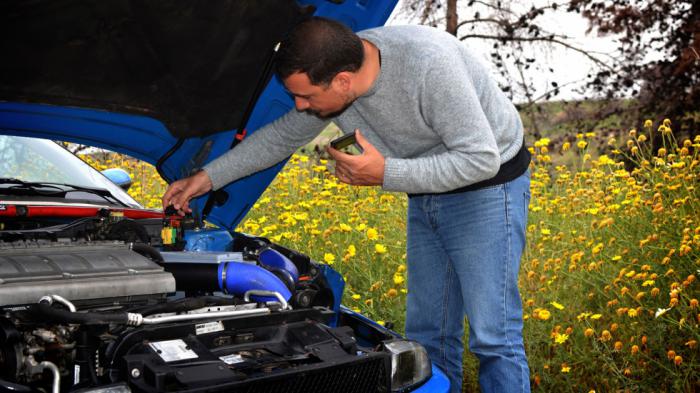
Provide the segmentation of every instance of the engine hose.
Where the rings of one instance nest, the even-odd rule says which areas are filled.
[[[139,243],[133,243],[129,246],[132,250],[150,259],[160,265],[164,264],[164,259],[160,253],[157,249],[148,245]]]
[[[39,363],[39,367],[50,370],[52,374],[53,378],[52,385],[52,393],[60,393],[60,372],[57,366],[53,363],[49,361],[43,361]]]
[[[64,323],[69,323],[91,325],[103,325],[112,323],[121,324],[127,324],[128,318],[126,313],[111,313],[73,312],[54,308],[45,301],[41,301],[31,306],[30,310],[49,320],[57,320]]]
[[[30,393],[34,391],[30,386],[22,385],[7,381],[0,379],[0,391],[4,391],[22,393]]]
[[[144,316],[162,313],[184,312],[212,305],[216,306],[229,305],[236,305],[241,303],[238,299],[214,296],[204,296],[200,297],[179,299],[175,301],[131,309],[128,311],[142,314]]]

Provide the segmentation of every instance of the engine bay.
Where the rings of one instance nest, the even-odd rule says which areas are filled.
[[[339,312],[340,294],[329,283],[329,271],[306,256],[258,237],[197,226],[191,217],[129,218],[121,213],[102,210],[93,216],[38,220],[3,220],[0,236],[0,389],[24,392],[132,392],[196,391],[287,392],[326,391],[349,392],[382,392],[392,390],[392,355],[385,344],[398,338],[390,332]]]

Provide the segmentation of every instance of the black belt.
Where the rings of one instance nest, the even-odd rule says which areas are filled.
[[[506,183],[515,179],[525,173],[529,166],[531,159],[531,155],[524,142],[516,155],[508,161],[502,164],[494,177],[475,183],[449,191],[438,193],[430,193],[408,194],[408,197],[412,197],[430,195],[438,195],[451,194],[472,191],[487,187]]]

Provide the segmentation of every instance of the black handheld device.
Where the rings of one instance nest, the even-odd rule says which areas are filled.
[[[355,133],[353,133],[344,135],[335,139],[330,142],[330,146],[337,150],[341,150],[356,143]]]

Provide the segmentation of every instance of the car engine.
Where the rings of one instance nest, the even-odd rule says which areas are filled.
[[[36,225],[7,221],[0,228],[0,390],[27,392],[162,392],[166,391],[291,392],[327,391],[344,392],[391,392],[399,354],[391,344],[398,339],[387,330],[338,313],[339,295],[334,293],[321,266],[304,255],[256,237],[233,233],[225,250],[184,250],[184,243],[202,240],[203,236],[185,240],[186,233],[219,233],[213,230],[192,227],[192,223],[180,218],[131,219],[105,211],[98,215]],[[404,358],[405,365],[416,361]]]

